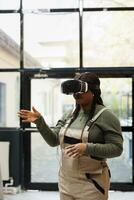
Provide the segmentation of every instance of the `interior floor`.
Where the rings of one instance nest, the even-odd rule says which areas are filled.
[[[28,200],[59,200],[59,193],[57,192],[41,191],[35,191],[31,190],[33,191],[26,191],[16,194],[8,194],[4,195],[4,200],[25,200],[23,199]],[[114,191],[110,191],[109,194],[109,200],[134,200],[134,192],[126,192]]]

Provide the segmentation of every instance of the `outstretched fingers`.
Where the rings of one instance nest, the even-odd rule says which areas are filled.
[[[38,119],[39,118],[41,114],[33,107],[32,106],[33,111],[22,109],[17,113],[20,118],[22,118],[22,122],[33,122],[34,123],[36,119]]]
[[[29,115],[30,112],[27,112],[26,110],[26,112],[22,110],[17,113],[19,117],[21,117],[23,119],[27,119]]]

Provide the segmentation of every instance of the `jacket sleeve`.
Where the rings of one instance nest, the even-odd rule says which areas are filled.
[[[94,125],[94,127],[97,126],[101,131],[103,135],[104,141],[104,143],[88,143],[87,146],[86,153],[91,156],[94,157],[102,158],[106,159],[107,158],[111,158],[116,157],[121,155],[123,151],[123,140],[120,123],[118,119],[110,110],[103,112],[101,116],[97,119]]]
[[[61,119],[57,122],[57,124],[54,128],[50,128],[47,124],[42,116],[40,116],[40,118],[35,121],[36,126],[38,130],[42,136],[49,145],[55,147],[53,146],[58,146],[59,144],[59,134],[61,127],[63,127],[67,119],[70,114],[70,111],[69,113],[65,113]]]

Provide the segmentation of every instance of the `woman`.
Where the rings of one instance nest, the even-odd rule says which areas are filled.
[[[63,115],[65,116],[60,120],[59,120],[55,128],[51,130],[39,112],[33,107],[33,111],[21,110],[18,114],[23,120],[23,122],[31,122],[35,123],[39,131],[43,137],[50,146],[55,146],[60,145],[62,154],[61,155],[61,164],[59,174],[59,182],[60,200],[108,200],[108,192],[110,185],[110,173],[106,161],[107,158],[111,158],[115,157],[120,156],[123,150],[123,140],[119,121],[115,115],[108,109],[104,105],[101,97],[100,82],[99,78],[95,74],[86,72],[75,77],[75,80],[71,82],[65,82],[62,85],[62,91],[67,94],[73,93],[73,96],[76,102],[76,109],[71,113]]]

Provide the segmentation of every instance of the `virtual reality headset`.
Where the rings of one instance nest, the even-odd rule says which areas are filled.
[[[88,83],[80,80],[66,80],[68,81],[64,81],[61,85],[61,89],[62,93],[69,95],[71,94],[80,93],[84,93],[88,91]]]

